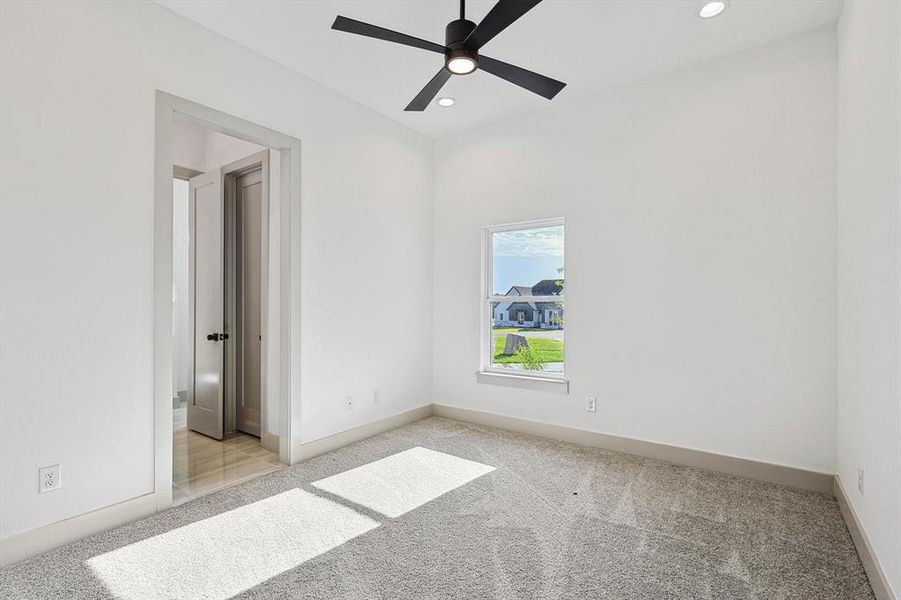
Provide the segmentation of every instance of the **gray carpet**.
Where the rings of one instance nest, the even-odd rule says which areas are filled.
[[[149,598],[196,597],[368,599],[488,598],[492,599],[777,598],[853,599],[874,597],[835,501],[823,495],[433,417],[70,545],[0,571],[0,598]]]

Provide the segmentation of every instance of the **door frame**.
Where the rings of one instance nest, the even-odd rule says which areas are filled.
[[[173,373],[172,324],[173,233],[172,191],[175,121],[187,121],[218,132],[276,150],[280,153],[277,215],[269,221],[278,225],[278,245],[270,245],[269,272],[276,273],[279,281],[277,293],[267,293],[267,313],[273,317],[268,325],[279,329],[279,343],[272,350],[270,369],[278,385],[279,429],[279,459],[284,464],[293,464],[299,457],[292,456],[293,423],[300,420],[300,305],[301,275],[300,271],[301,231],[301,143],[299,139],[156,89],[155,104],[154,194],[154,312],[153,355],[154,490],[157,511],[172,506],[172,442],[173,438],[171,389]]]

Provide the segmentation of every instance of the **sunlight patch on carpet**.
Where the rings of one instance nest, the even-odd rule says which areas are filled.
[[[312,483],[315,487],[363,506],[392,518],[397,517],[473,480],[494,470],[494,467],[421,447],[416,447]]]
[[[90,559],[85,563],[114,596],[122,600],[157,598],[186,599],[226,599],[297,566],[379,526],[378,522],[338,503],[299,489],[293,489],[270,497],[117,549]]]

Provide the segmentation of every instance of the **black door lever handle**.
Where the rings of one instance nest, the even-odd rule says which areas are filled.
[[[207,335],[207,340],[210,341],[219,341],[220,337],[219,333],[211,333]]]

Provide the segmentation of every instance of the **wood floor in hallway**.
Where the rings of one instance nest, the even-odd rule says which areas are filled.
[[[277,454],[262,447],[259,438],[239,432],[229,435],[222,442],[188,430],[185,420],[185,408],[173,410],[173,503],[178,504],[263,474],[275,471],[283,467]]]

